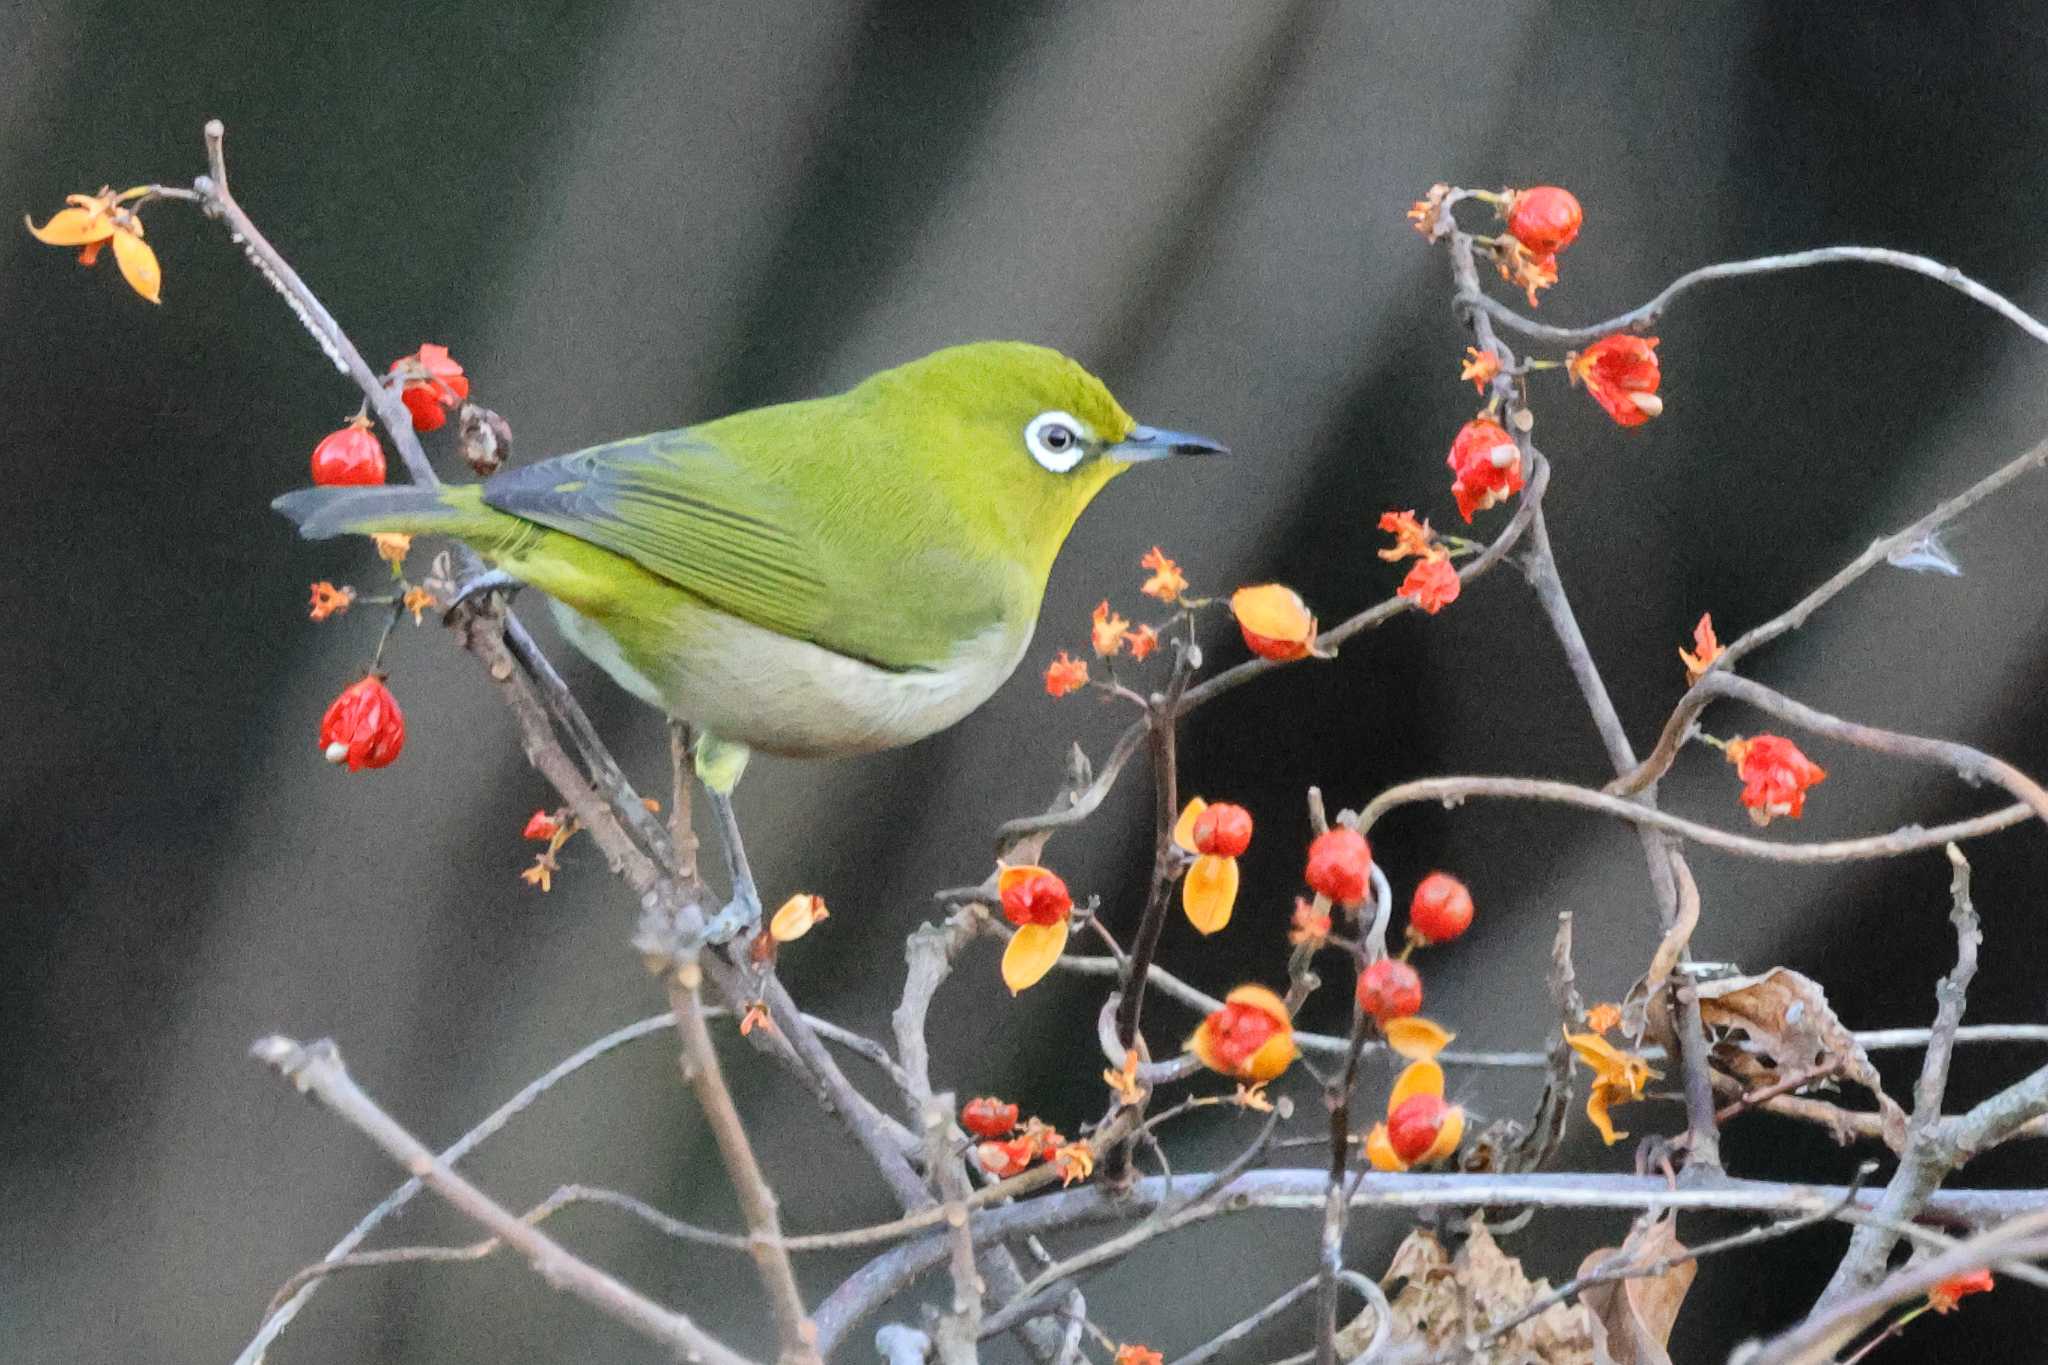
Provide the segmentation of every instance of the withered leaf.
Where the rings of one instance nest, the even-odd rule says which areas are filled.
[[[1580,1300],[1593,1314],[1604,1339],[1601,1343],[1603,1365],[1672,1365],[1666,1347],[1677,1315],[1696,1274],[1697,1263],[1687,1260],[1658,1275],[1648,1275],[1593,1286],[1580,1293]],[[1626,1265],[1649,1265],[1684,1254],[1685,1249],[1675,1234],[1675,1216],[1669,1214],[1637,1222],[1621,1247],[1593,1251],[1579,1267],[1579,1275],[1590,1274],[1617,1257]]]
[[[1866,1052],[1835,1015],[1820,984],[1797,972],[1779,966],[1759,975],[1700,982],[1697,991],[1703,1023],[1716,1039],[1710,1055],[1715,1066],[1737,1080],[1746,1089],[1756,1089],[1832,1063],[1839,1065],[1839,1074],[1861,1085],[1875,1097],[1886,1143],[1896,1151],[1903,1147],[1907,1115],[1884,1091]]]
[[[1503,1322],[1551,1291],[1548,1281],[1526,1277],[1518,1260],[1504,1253],[1477,1219],[1455,1256],[1448,1254],[1433,1233],[1421,1229],[1411,1232],[1394,1254],[1384,1281],[1405,1280],[1402,1290],[1390,1300],[1394,1318],[1393,1341],[1420,1342],[1437,1351],[1460,1343],[1469,1327],[1482,1333],[1495,1323]],[[1494,1340],[1484,1358],[1490,1362],[1535,1362],[1539,1365],[1599,1365],[1594,1353],[1597,1328],[1589,1310],[1580,1304],[1557,1303]]]

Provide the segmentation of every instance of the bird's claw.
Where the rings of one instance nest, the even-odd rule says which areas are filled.
[[[704,940],[711,945],[721,945],[752,934],[762,922],[763,912],[757,893],[749,886],[743,888],[723,907],[707,921],[704,932]]]
[[[491,570],[477,575],[461,584],[444,614],[444,620],[452,620],[458,613],[472,605],[488,594],[495,592],[509,600],[524,584],[503,570]]]

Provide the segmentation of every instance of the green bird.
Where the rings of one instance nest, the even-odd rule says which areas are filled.
[[[1057,351],[1018,342],[983,342],[949,348],[875,375],[838,395],[754,409],[695,426],[595,446],[459,487],[304,488],[273,503],[309,538],[388,532],[444,534],[467,543],[507,579],[545,592],[564,635],[629,692],[693,728],[698,772],[717,793],[730,792],[751,749],[803,758],[855,755],[910,743],[951,725],[988,700],[1025,655],[1057,552],[1089,501],[1132,463],[1225,450],[1215,440],[1138,425],[1096,377]]]

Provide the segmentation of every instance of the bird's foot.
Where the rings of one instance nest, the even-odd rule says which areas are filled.
[[[736,890],[735,896],[707,921],[704,932],[704,940],[711,945],[723,945],[736,939],[752,936],[762,921],[763,910],[754,887],[750,884]]]
[[[494,569],[481,573],[461,584],[444,614],[444,620],[451,619],[460,611],[493,592],[499,593],[508,600],[523,586],[522,582],[503,570]]]
[[[723,943],[759,928],[763,918],[763,909],[744,846],[730,795],[715,788],[708,788],[706,792],[718,832],[732,894],[731,899],[707,925],[706,936],[710,942]]]

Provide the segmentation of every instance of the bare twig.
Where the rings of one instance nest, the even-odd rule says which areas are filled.
[[[2029,1213],[1967,1240],[1946,1251],[1912,1261],[1877,1284],[1812,1313],[1802,1324],[1762,1345],[1737,1350],[1730,1365],[1817,1365],[1830,1359],[1893,1305],[1922,1296],[1944,1280],[1980,1269],[2048,1257],[2048,1210]]]
[[[1260,1331],[1317,1288],[1319,1277],[1312,1277],[1295,1286],[1250,1315],[1175,1360],[1171,1365],[1202,1365],[1219,1358],[1232,1347]]]
[[[1172,887],[1180,875],[1181,857],[1172,835],[1178,811],[1177,726],[1183,695],[1197,659],[1192,646],[1180,646],[1166,695],[1148,709],[1147,741],[1154,777],[1154,834],[1153,867],[1147,901],[1134,935],[1117,1020],[1118,1039],[1125,1049],[1141,1048],[1139,1033],[1143,1000],[1149,984],[1150,969],[1170,905]]]
[[[1967,820],[1929,828],[1910,824],[1885,834],[1845,840],[1806,842],[1779,842],[1735,834],[1573,784],[1538,779],[1454,776],[1419,780],[1394,786],[1376,795],[1359,818],[1362,832],[1402,805],[1436,802],[1453,807],[1469,799],[1530,800],[1568,805],[1659,830],[1699,844],[1761,860],[1809,865],[1874,860],[1901,856],[1994,833],[2033,818],[2029,806],[2016,805]]]
[[[1834,1057],[1812,1068],[1787,1074],[1771,1084],[1741,1093],[1737,1098],[1717,1111],[1716,1124],[1721,1125],[1750,1110],[1768,1106],[1772,1101],[1833,1077],[1843,1069],[1846,1058]],[[1878,1115],[1870,1115],[1875,1127]]]
[[[749,1232],[749,1248],[774,1318],[782,1361],[819,1363],[814,1341],[815,1329],[809,1321],[787,1251],[783,1247],[777,1199],[762,1170],[725,1080],[704,1016],[699,993],[701,977],[695,963],[685,963],[672,974],[669,992],[681,1042],[683,1070],[712,1131]]]
[[[1007,821],[996,833],[999,850],[1023,838],[1080,824],[1098,808],[1147,734],[1148,724],[1143,718],[1125,729],[1097,774],[1085,788],[1042,814]],[[1497,537],[1481,553],[1466,561],[1458,570],[1461,583],[1467,585],[1495,568],[1518,544],[1541,507],[1549,476],[1548,465],[1539,459],[1532,464],[1520,505]],[[1314,644],[1319,656],[1334,654],[1352,638],[1380,626],[1415,608],[1414,601],[1395,594],[1319,633]],[[1277,661],[1254,656],[1186,689],[1178,709],[1181,716],[1259,677],[1297,661]]]
[[[1339,1303],[1339,1277],[1343,1270],[1342,1248],[1348,1224],[1349,1204],[1344,1194],[1350,1147],[1350,1103],[1356,1089],[1361,1053],[1371,1025],[1371,1018],[1354,998],[1350,1044],[1341,1073],[1325,1086],[1325,1101],[1328,1112],[1328,1178],[1319,1247],[1315,1356],[1320,1365],[1335,1365],[1337,1357],[1337,1311]]]
[[[2048,326],[2001,294],[1974,280],[1955,267],[1921,255],[1882,248],[1844,245],[1708,265],[1683,274],[1645,303],[1605,321],[1571,329],[1536,322],[1491,297],[1480,296],[1472,300],[1495,321],[1537,341],[1564,346],[1582,345],[1614,332],[1641,328],[1654,322],[1677,296],[1708,282],[1836,264],[1871,264],[1902,270],[1936,280],[2000,314],[2036,340],[2048,343]]]
[[[667,1235],[684,1242],[738,1252],[750,1251],[750,1239],[697,1226],[674,1218],[634,1197],[615,1190],[574,1184],[560,1187],[543,1202],[519,1216],[523,1221],[537,1226],[565,1207],[581,1204],[600,1205],[628,1213]],[[329,1257],[299,1270],[273,1296],[272,1311],[313,1281],[335,1272],[418,1262],[464,1262],[482,1259],[503,1246],[502,1240],[494,1236],[462,1247],[431,1246],[405,1247]]]
[[[439,1161],[450,1166],[503,1129],[506,1124],[564,1079],[603,1056],[635,1040],[666,1031],[673,1023],[673,1015],[663,1013],[631,1023],[590,1043],[527,1084],[491,1114],[437,1156]],[[267,1314],[257,1333],[238,1356],[234,1365],[255,1365],[319,1287],[317,1279],[310,1279]],[[390,1193],[323,1257],[323,1264],[348,1257],[391,1214],[404,1206],[425,1187],[417,1176]]]
[[[1558,913],[1547,985],[1560,1027],[1551,1031],[1552,1042],[1545,1058],[1545,1085],[1526,1131],[1496,1157],[1502,1172],[1539,1169],[1549,1161],[1561,1143],[1573,1097],[1574,1053],[1566,1035],[1579,1021],[1584,1005],[1577,991],[1573,955],[1574,913],[1567,911]]]
[[[1615,773],[1625,773],[1636,766],[1633,749],[1566,594],[1540,509],[1531,523],[1521,567],[1559,643]],[[1688,1117],[1687,1162],[1689,1169],[1710,1174],[1720,1170],[1718,1134],[1713,1121],[1713,1100],[1705,1037],[1697,997],[1681,990],[1671,1004]],[[1540,465],[1541,457],[1528,438],[1526,424],[1512,420],[1520,414],[1520,394],[1510,372],[1515,368],[1515,354],[1499,337],[1486,310],[1472,306],[1484,302],[1469,234],[1449,232],[1449,251],[1455,287],[1454,296],[1481,346],[1495,354],[1502,368],[1493,381],[1497,399],[1504,405],[1524,461]],[[1677,938],[1681,961],[1689,956],[1680,928],[1690,891],[1692,916],[1696,919],[1699,901],[1681,851],[1664,835],[1647,825],[1637,825],[1666,940]],[[1636,798],[1644,807],[1655,808],[1655,790],[1645,789]]]
[[[935,1340],[941,1365],[976,1365],[983,1317],[983,1293],[973,1237],[970,1230],[967,1200],[970,1192],[964,1171],[951,1149],[952,1095],[926,1097],[921,1118],[925,1139],[926,1164],[941,1195],[953,1291],[950,1311],[940,1315]]]
[[[1700,713],[1718,699],[1737,700],[1777,717],[1802,730],[1893,757],[1947,768],[1972,786],[1988,782],[2002,788],[2026,805],[2036,817],[2048,822],[2048,790],[2014,766],[1965,744],[1886,730],[1848,721],[1791,699],[1763,685],[1730,673],[1709,673],[1681,699],[1648,760],[1604,789],[1614,794],[1627,794],[1655,782],[1667,771]]]
[[[348,1074],[333,1043],[324,1041],[305,1046],[278,1035],[256,1043],[254,1054],[367,1137],[457,1209],[523,1255],[543,1279],[685,1359],[716,1365],[750,1365],[746,1359],[709,1335],[688,1318],[656,1302],[580,1258],[497,1203],[439,1159],[371,1100]]]
[[[1438,1060],[1447,1064],[1484,1068],[1539,1069],[1548,1065],[1549,1052],[1529,1050],[1477,1050],[1448,1048],[1438,1054]],[[2048,1024],[1967,1025],[1956,1033],[1958,1044],[2048,1043]],[[1194,987],[1155,964],[1150,974],[1155,987],[1163,994],[1204,1016],[1224,1007],[1221,999]],[[1907,1050],[1926,1046],[1931,1031],[1924,1027],[1859,1030],[1854,1036],[1867,1051]],[[1105,956],[1068,955],[1057,961],[1056,968],[1082,975],[1118,977],[1118,965]],[[1349,1046],[1348,1037],[1297,1030],[1294,1040],[1303,1051],[1341,1056]],[[2011,807],[2005,828],[2031,817],[2024,807]],[[1641,1054],[1655,1062],[1666,1055],[1654,1046]],[[1383,1044],[1367,1042],[1366,1055],[1385,1051]]]
[[[1156,1238],[1211,1216],[1247,1169],[1263,1156],[1279,1123],[1291,1115],[1291,1107],[1283,1098],[1269,1115],[1251,1144],[1211,1177],[1201,1189],[1177,1203],[1160,1202],[1155,1216],[1126,1232],[1093,1245],[1040,1271],[1006,1307],[984,1319],[981,1330],[984,1337],[1004,1331],[1033,1313],[1044,1311],[1043,1299],[1055,1291],[1064,1292],[1067,1282],[1077,1275],[1119,1259]],[[980,1241],[980,1228],[974,1228],[973,1236]]]
[[[1951,914],[1958,944],[1955,967],[1936,987],[1937,1013],[1916,1088],[1914,1110],[1908,1122],[1906,1144],[1897,1169],[1874,1212],[1883,1220],[1907,1223],[1958,1162],[1959,1154],[1941,1141],[1942,1109],[1956,1030],[1960,1027],[1967,1002],[1967,989],[1976,971],[1982,934],[1970,893],[1970,866],[1959,848],[1951,844],[1946,852],[1952,865]],[[1818,1303],[1823,1308],[1875,1283],[1881,1276],[1897,1239],[1882,1223],[1857,1227],[1844,1258],[1837,1266]]]

